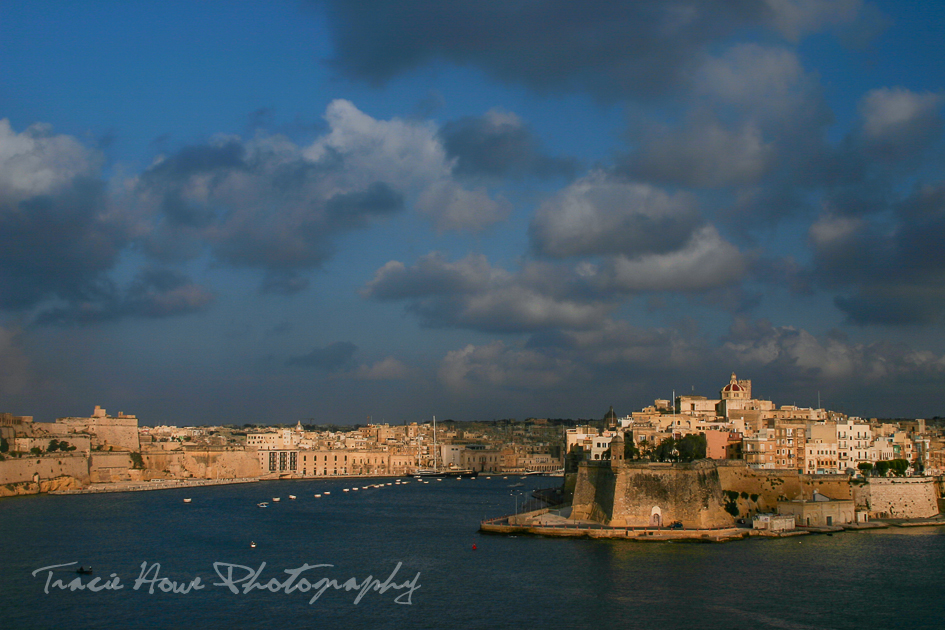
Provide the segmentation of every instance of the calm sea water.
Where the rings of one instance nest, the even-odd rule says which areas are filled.
[[[287,481],[179,490],[100,495],[22,497],[0,501],[0,537],[3,561],[0,576],[0,627],[5,628],[571,628],[840,629],[879,628],[940,629],[945,627],[945,530],[937,528],[900,529],[718,544],[645,543],[491,536],[477,533],[480,518],[512,512],[516,498],[510,493],[551,485],[553,479],[487,479],[419,483],[342,493],[351,481]],[[328,590],[312,604],[314,591],[230,593],[213,569],[214,562],[257,568],[265,561],[259,582],[285,581],[287,571],[306,564],[332,564],[300,574],[314,584],[321,578],[363,581],[370,574],[384,581],[399,562],[402,566],[393,581],[398,584],[416,579],[410,605],[398,605],[394,599],[408,590],[366,593],[356,605],[357,591]],[[115,573],[126,588],[115,591],[45,591],[46,573],[31,575],[37,568],[70,562],[92,565],[103,581]],[[133,590],[143,563],[160,563],[159,576],[184,584],[199,576],[206,588],[186,594],[148,592],[148,582]],[[53,571],[53,579],[75,580],[74,568]],[[263,510],[255,505],[277,496],[283,500]],[[327,489],[332,495],[316,499],[312,496]],[[247,573],[237,568],[234,580]]]

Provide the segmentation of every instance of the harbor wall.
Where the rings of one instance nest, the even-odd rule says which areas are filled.
[[[54,457],[24,457],[16,458],[8,457],[0,462],[0,496],[12,496],[45,492],[51,489],[70,489],[88,485],[90,481],[88,459],[83,455],[60,454]]]
[[[869,512],[871,518],[927,518],[940,514],[940,500],[939,481],[934,478],[870,478],[862,488],[861,500]]]
[[[158,449],[149,449],[141,452],[144,468],[144,479],[177,478],[225,479],[248,478],[258,478],[261,473],[258,457],[255,450],[185,450],[169,451]]]

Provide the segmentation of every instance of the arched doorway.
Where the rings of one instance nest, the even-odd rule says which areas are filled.
[[[661,507],[655,506],[651,509],[650,525],[654,527],[661,527],[663,523],[661,511]]]

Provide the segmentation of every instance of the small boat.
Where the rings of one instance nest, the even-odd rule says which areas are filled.
[[[314,494],[314,498],[320,498],[323,496],[320,494]]]
[[[76,571],[77,574],[86,575],[91,575],[93,572],[91,564],[87,569],[85,568],[80,566]]]
[[[256,543],[253,541],[251,541],[250,547],[252,548],[256,548]]]
[[[257,504],[257,507],[262,508],[267,508],[268,506],[268,502],[261,502]]]
[[[326,495],[326,496],[331,494],[330,491],[326,491],[322,494]]]
[[[279,497],[275,497],[271,499],[273,500],[271,501],[276,502],[280,502],[281,499]]]
[[[352,489],[353,491],[357,491],[360,489],[357,487],[353,487]]]
[[[291,500],[296,500],[296,495],[291,495],[291,494],[287,497]]]
[[[349,492],[349,490],[350,489],[346,488],[341,491],[345,492]]]
[[[369,489],[369,486],[365,486],[363,487],[361,488],[363,489]]]
[[[190,498],[184,498],[183,501],[185,503],[191,503],[192,501],[192,499]]]

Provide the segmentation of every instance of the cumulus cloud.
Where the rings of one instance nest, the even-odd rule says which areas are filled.
[[[535,351],[507,345],[499,340],[483,346],[468,345],[461,349],[448,352],[440,364],[437,377],[452,392],[470,394],[498,389],[516,389],[537,390],[553,388],[560,385],[579,368],[568,359],[557,359]]]
[[[737,320],[720,352],[738,365],[751,369],[765,368],[766,373],[779,376],[791,384],[802,385],[820,382],[824,384],[851,382],[872,384],[885,379],[897,380],[945,374],[945,358],[926,351],[916,351],[906,346],[881,342],[866,344],[851,343],[841,335],[829,334],[819,338],[805,330],[787,326],[777,327],[764,320],[753,322]]]
[[[743,279],[748,268],[748,260],[736,247],[722,238],[714,226],[705,226],[693,234],[685,246],[675,251],[661,254],[648,254],[634,258],[621,255],[613,258],[601,271],[599,280],[604,286],[626,291],[699,291],[732,285]]]
[[[149,267],[141,270],[127,286],[120,289],[110,282],[101,284],[94,293],[66,305],[47,308],[40,311],[36,321],[43,324],[84,323],[94,323],[110,321],[128,317],[153,318],[162,318],[178,316],[199,312],[209,307],[215,297],[210,290],[193,282],[184,274],[175,270]]]
[[[752,122],[743,122],[739,128],[729,129],[710,117],[704,120],[693,120],[669,133],[645,140],[640,150],[628,158],[622,167],[630,176],[646,180],[673,183],[694,187],[714,188],[751,183],[759,179],[771,166],[776,152],[772,143],[765,141],[758,125]]]
[[[290,357],[285,364],[292,367],[311,368],[328,372],[338,372],[349,366],[358,348],[355,344],[347,341],[339,341],[320,348],[316,348],[306,354]]]
[[[409,368],[403,363],[394,357],[388,357],[370,365],[362,364],[352,373],[352,377],[358,380],[369,380],[373,381],[384,380],[401,380],[405,379],[409,376],[410,372]]]
[[[740,29],[756,27],[773,30],[793,40],[805,33],[856,19],[860,8],[859,0],[759,0],[698,2],[693,0],[669,3],[655,1],[616,3],[596,0],[577,4],[562,1],[515,3],[492,0],[469,3],[446,3],[421,0],[374,2],[371,11],[363,11],[348,2],[323,0],[334,38],[333,67],[345,76],[380,84],[422,65],[441,60],[464,65],[476,65],[500,80],[519,83],[540,92],[583,90],[603,99],[667,92],[688,81],[688,77],[713,42],[722,41]]]
[[[369,227],[372,223],[403,211],[410,201],[441,230],[478,230],[504,219],[510,208],[503,199],[492,199],[484,189],[466,190],[451,177],[453,162],[447,156],[434,126],[430,122],[374,119],[347,101],[337,99],[328,106],[325,116],[329,131],[304,148],[280,136],[259,136],[247,141],[232,137],[219,137],[202,146],[189,147],[160,159],[136,180],[131,197],[141,213],[155,217],[151,231],[143,240],[148,253],[162,260],[189,259],[208,249],[218,260],[234,266],[260,269],[264,272],[263,291],[289,294],[307,286],[303,273],[321,266],[334,252],[335,239],[342,233]]]
[[[945,101],[945,95],[932,93],[917,93],[901,88],[881,88],[872,90],[860,100],[859,109],[862,120],[862,143],[870,152],[888,160],[904,158],[920,152],[940,136],[942,128],[941,110]]]
[[[417,202],[417,208],[421,213],[430,217],[435,227],[439,232],[452,231],[462,231],[477,232],[491,225],[505,220],[511,212],[511,204],[501,197],[492,199],[484,188],[468,190],[451,180],[441,180],[428,187],[420,196]]]
[[[493,177],[534,175],[541,176],[572,175],[577,167],[574,161],[545,155],[540,143],[528,126],[514,113],[494,109],[479,117],[466,117],[444,124],[439,133],[448,155],[456,160],[453,173],[462,176],[482,176]]]
[[[671,194],[647,184],[625,181],[597,170],[572,184],[542,204],[536,211],[529,228],[529,234],[533,249],[543,255],[558,257],[616,254],[635,255],[667,252],[682,246],[703,223],[694,197],[681,193]]]
[[[835,297],[835,304],[854,324],[909,325],[942,324],[945,320],[945,255],[941,246],[945,233],[945,184],[921,186],[897,207],[891,218],[875,219],[829,215],[822,217],[811,226],[809,233],[814,255],[811,276],[823,286],[844,291]]]
[[[765,0],[772,14],[772,19],[775,26],[781,33],[790,39],[796,40],[806,32],[818,31],[831,26],[852,22],[858,17],[863,7],[863,0]]]
[[[116,212],[110,203],[100,176],[101,155],[67,136],[55,135],[47,125],[35,125],[20,133],[15,133],[5,119],[0,124],[0,308],[27,309],[47,299],[80,300],[97,291],[106,274],[115,264],[121,250],[131,239],[132,227],[129,217]]]
[[[472,255],[452,263],[439,253],[432,253],[420,258],[415,265],[409,267],[398,261],[391,261],[378,270],[361,292],[365,297],[386,301],[406,301],[408,311],[418,316],[425,325],[435,327],[452,326],[488,331],[517,332],[554,327],[581,328],[596,325],[612,307],[608,302],[579,291],[577,278],[563,278],[559,270],[536,265],[516,274],[491,266],[483,255]]]

